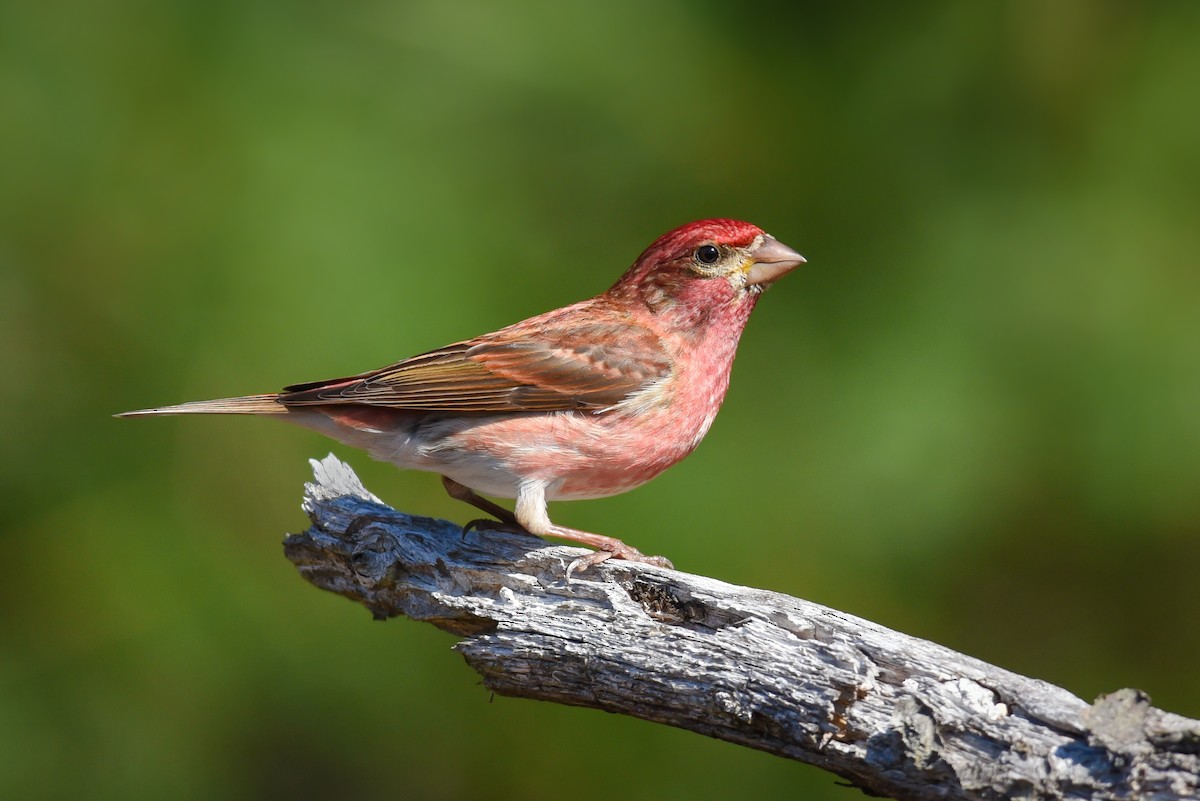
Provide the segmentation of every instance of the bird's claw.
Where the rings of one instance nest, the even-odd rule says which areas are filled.
[[[569,582],[572,573],[585,571],[613,558],[672,569],[674,565],[666,557],[654,555],[646,555],[637,549],[617,540],[586,535],[601,542],[587,542],[597,549],[570,562],[566,569],[566,577]],[[462,528],[461,536],[465,537],[471,530],[484,529],[502,532],[522,534],[531,534],[528,530],[518,523],[486,518],[477,518],[466,523]],[[551,536],[563,536],[563,530],[551,531]],[[566,530],[576,534],[585,533]]]
[[[485,529],[502,532],[518,534],[528,534],[529,532],[518,524],[486,518],[478,518],[470,521],[465,524],[462,529],[462,535],[464,536],[472,530],[480,530]]]
[[[570,582],[572,574],[578,571],[583,572],[613,557],[614,553],[607,551],[594,551],[586,555],[579,557],[571,561],[567,566],[565,574],[567,582]]]
[[[614,558],[670,569],[674,569],[673,564],[666,557],[655,555],[646,555],[631,546],[624,546],[624,549],[604,550],[598,550],[577,558],[568,564],[566,571],[566,577],[568,582],[575,571],[584,572],[593,567]]]

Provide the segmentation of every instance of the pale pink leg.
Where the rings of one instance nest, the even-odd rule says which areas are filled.
[[[517,500],[517,509],[515,513],[481,496],[470,488],[446,476],[442,476],[443,484],[451,498],[468,503],[496,518],[502,525],[496,526],[492,521],[481,519],[471,521],[464,526],[464,531],[481,526],[506,528],[510,527],[540,536],[549,536],[578,542],[596,549],[596,553],[574,560],[567,568],[568,577],[577,570],[584,570],[613,558],[670,568],[673,564],[663,556],[649,556],[615,538],[596,534],[551,523],[546,512],[544,486],[537,484],[523,486]]]
[[[595,553],[573,561],[567,568],[567,577],[578,568],[583,570],[612,558],[616,558],[663,567],[673,567],[669,560],[661,556],[649,556],[615,538],[609,537],[554,524],[550,520],[547,513],[545,495],[545,485],[538,482],[529,482],[521,485],[518,492],[515,513],[517,521],[528,531],[539,536],[550,536],[573,541],[598,549]]]

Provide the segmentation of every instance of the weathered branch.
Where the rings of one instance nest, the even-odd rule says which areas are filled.
[[[314,523],[307,532],[287,537],[284,550],[305,578],[316,585],[354,599],[382,618],[404,614],[464,637],[456,647],[495,693],[594,707],[683,728],[824,767],[871,793],[901,799],[1182,799],[1200,796],[1200,722],[1157,710],[1138,690],[1120,690],[1089,705],[1063,689],[1004,670],[945,648],[800,599],[660,568],[612,560],[566,581],[564,568],[581,550],[547,543],[531,536],[482,529],[464,535],[456,524],[398,513],[367,493],[349,467],[331,456],[314,466],[317,481],[306,486],[305,508]]]

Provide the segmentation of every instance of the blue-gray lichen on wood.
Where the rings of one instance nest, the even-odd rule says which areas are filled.
[[[1193,799],[1200,796],[1200,722],[1157,710],[1143,693],[1123,689],[1090,705],[1061,688],[1005,670],[943,647],[804,600],[662,568],[613,560],[566,579],[566,567],[582,549],[551,544],[530,535],[487,529],[467,531],[452,523],[397,512],[367,492],[351,469],[332,456],[314,464],[315,481],[307,485],[304,506],[313,526],[285,540],[285,552],[309,582],[364,604],[378,619],[401,615],[431,623],[463,638],[455,647],[496,693],[598,708],[683,728],[824,767],[872,794],[902,799]]]

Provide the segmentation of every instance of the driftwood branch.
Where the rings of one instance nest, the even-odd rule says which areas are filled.
[[[902,799],[1180,799],[1200,797],[1200,722],[1161,711],[1137,690],[1120,690],[1090,705],[1057,686],[1015,674],[943,647],[801,599],[664,569],[612,560],[566,581],[565,568],[581,549],[552,545],[531,536],[486,530],[467,533],[452,523],[398,513],[368,493],[348,466],[331,457],[314,465],[317,480],[307,486],[304,506],[313,523],[309,531],[286,538],[285,553],[309,582],[360,602],[380,618],[406,614],[463,637],[456,647],[494,692],[602,709],[676,726],[823,767],[872,794]]]

